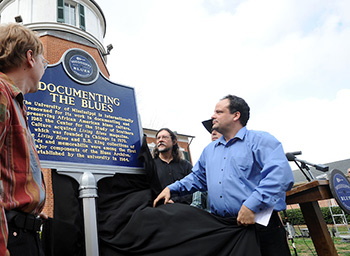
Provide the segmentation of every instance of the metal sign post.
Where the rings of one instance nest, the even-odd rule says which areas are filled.
[[[81,198],[83,203],[83,210],[84,224],[85,240],[86,256],[99,256],[98,235],[97,223],[96,206],[96,199],[98,196],[98,191],[97,182],[101,179],[107,177],[113,177],[115,173],[144,174],[144,172],[140,169],[131,169],[121,168],[117,171],[110,172],[102,171],[89,171],[79,170],[73,172],[63,168],[57,170],[57,173],[69,176],[75,179],[79,184],[79,198]],[[42,167],[50,166],[50,164],[44,162]]]
[[[79,194],[79,198],[82,198],[83,202],[84,224],[85,235],[86,255],[89,256],[99,256],[97,229],[97,223],[95,198],[97,197],[97,184],[95,178],[91,172],[84,172],[80,178]]]

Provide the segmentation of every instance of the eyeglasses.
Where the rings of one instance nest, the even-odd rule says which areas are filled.
[[[46,70],[49,63],[48,59],[47,61],[43,56],[42,59],[44,66],[44,70]]]
[[[165,135],[161,136],[159,136],[155,139],[159,140],[163,139],[166,140],[170,139],[170,137]]]

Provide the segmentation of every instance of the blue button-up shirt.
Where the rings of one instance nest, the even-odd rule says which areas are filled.
[[[221,216],[237,216],[240,209],[243,204],[256,213],[274,206],[274,210],[279,211],[286,209],[285,196],[285,192],[291,189],[294,182],[292,171],[286,157],[281,143],[274,137],[266,132],[248,130],[244,126],[231,141],[226,142],[223,136],[217,140],[209,144],[202,153],[198,161],[193,168],[192,173],[169,186],[171,193],[182,195],[192,193],[197,190],[204,191],[208,191],[211,212]]]

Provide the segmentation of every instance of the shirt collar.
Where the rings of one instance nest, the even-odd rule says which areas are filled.
[[[175,162],[175,161],[173,158],[169,163],[165,161],[158,156],[157,159],[158,159],[162,162],[169,165],[170,164],[173,162]]]
[[[238,131],[234,138],[230,139],[227,143],[226,140],[225,141],[224,136],[221,136],[216,142],[215,146],[217,146],[221,144],[225,146],[228,146],[232,144],[236,141],[239,140],[243,140],[247,132],[247,130],[246,126],[244,126]]]

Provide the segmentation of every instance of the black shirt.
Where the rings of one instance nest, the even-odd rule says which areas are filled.
[[[191,163],[189,161],[182,159],[180,161],[176,161],[172,160],[169,164],[162,160],[158,157],[159,158],[154,159],[156,165],[158,177],[162,187],[163,188],[175,182],[176,181],[181,179],[190,173],[191,173],[192,167]],[[178,197],[172,197],[171,199],[175,202],[183,203],[187,204],[191,204],[192,200],[192,195],[186,195],[188,196]]]

